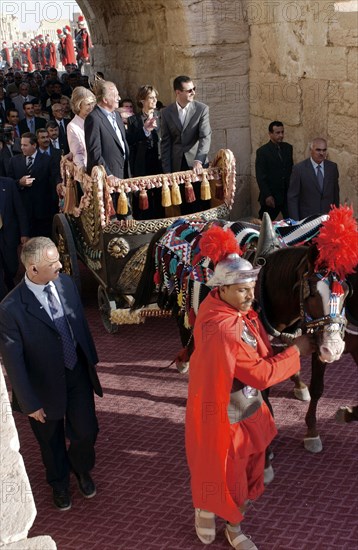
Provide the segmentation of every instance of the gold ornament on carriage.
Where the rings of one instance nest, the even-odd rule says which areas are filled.
[[[119,258],[123,258],[128,254],[130,250],[130,246],[126,240],[124,238],[120,237],[116,237],[116,238],[111,239],[109,243],[108,242],[107,251],[108,251],[110,255],[118,259]]]

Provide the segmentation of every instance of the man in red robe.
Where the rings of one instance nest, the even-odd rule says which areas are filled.
[[[198,538],[205,544],[209,544],[215,540],[215,514],[227,520],[225,534],[231,546],[238,550],[257,550],[256,545],[241,532],[241,525],[248,502],[256,499],[264,492],[265,451],[277,432],[273,418],[261,395],[261,391],[288,378],[300,370],[300,354],[307,354],[313,351],[311,342],[307,336],[297,338],[294,345],[274,356],[265,331],[252,307],[255,284],[259,269],[255,269],[235,252],[217,262],[213,277],[207,282],[213,289],[200,306],[194,329],[195,350],[190,360],[189,388],[186,415],[186,453],[191,476],[192,497],[195,510],[195,525]],[[200,243],[204,256],[205,238],[211,238],[209,229]]]
[[[66,53],[67,64],[72,64],[76,65],[76,58],[74,48],[73,41],[71,33],[71,29],[69,26],[65,26],[63,30],[65,36],[64,45]]]
[[[58,47],[59,56],[64,69],[64,66],[68,63],[66,54],[65,45],[65,37],[63,32],[61,29],[57,29],[57,33],[59,41],[58,46]]]
[[[2,50],[1,52],[2,60],[6,62],[9,67],[11,66],[11,57],[9,49],[5,40],[2,44]]]
[[[85,63],[89,62],[89,50],[92,45],[91,40],[85,23],[84,18],[81,14],[78,19],[78,25],[79,29],[76,35],[75,40],[77,52],[77,58],[79,66]]]

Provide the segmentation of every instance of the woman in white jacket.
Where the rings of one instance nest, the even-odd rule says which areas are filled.
[[[71,121],[67,126],[67,137],[70,151],[73,155],[73,161],[77,167],[81,168],[82,167],[86,168],[87,160],[87,156],[84,133],[84,121],[87,116],[93,109],[96,103],[95,95],[87,88],[81,86],[74,88],[71,99],[71,108],[75,115]]]

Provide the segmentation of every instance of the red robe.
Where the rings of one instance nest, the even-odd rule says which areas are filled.
[[[34,69],[32,60],[31,55],[31,49],[29,48],[26,49],[26,53],[28,68],[28,72],[33,72]]]
[[[190,360],[189,388],[186,415],[186,453],[191,476],[192,495],[194,507],[208,510],[233,523],[241,522],[243,518],[239,508],[247,498],[256,499],[263,491],[263,463],[262,454],[277,432],[273,419],[265,403],[250,417],[233,424],[229,423],[227,411],[234,378],[260,391],[286,379],[300,370],[299,352],[292,346],[274,357],[266,334],[255,312],[250,310],[247,316],[220,299],[218,290],[214,289],[201,304],[195,324],[194,333],[195,349]],[[249,472],[242,472],[243,459],[248,459],[249,455],[260,457],[262,473],[252,495],[246,491],[251,481]],[[243,322],[250,324],[250,329],[257,339],[257,351],[241,339]],[[240,480],[233,481],[232,474],[235,470],[245,477],[245,484],[240,486]]]
[[[64,40],[64,46],[66,54],[67,64],[76,64],[76,59],[73,42],[72,36],[69,34],[67,34]]]
[[[57,63],[56,54],[56,48],[54,43],[50,41],[49,45],[50,51],[50,55],[49,64],[51,68],[56,68]]]

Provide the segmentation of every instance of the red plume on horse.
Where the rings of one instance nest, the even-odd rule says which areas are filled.
[[[318,236],[312,243],[317,245],[318,256],[315,262],[316,271],[328,270],[326,272],[334,272],[341,279],[354,272],[358,262],[358,225],[354,217],[352,207],[342,206],[338,208],[333,206],[329,214],[329,218],[323,223]]]

